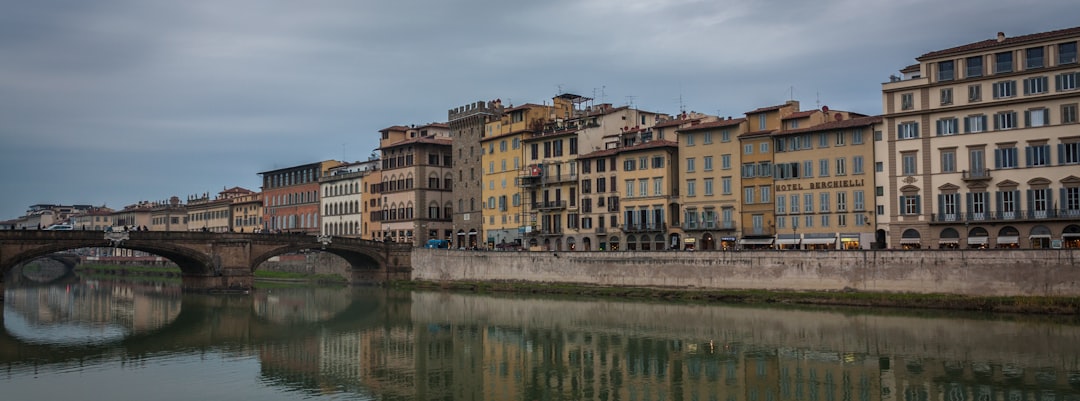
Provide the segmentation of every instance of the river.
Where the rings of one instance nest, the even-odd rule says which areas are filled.
[[[374,288],[260,288],[249,295],[184,295],[175,284],[101,281],[75,277],[53,284],[20,283],[6,288],[0,344],[0,399],[7,400],[368,400],[820,400],[824,401],[915,400],[1080,400],[1080,326],[1074,318],[962,314],[929,311],[714,305],[591,299],[401,291]]]

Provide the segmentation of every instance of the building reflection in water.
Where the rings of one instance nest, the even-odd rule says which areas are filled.
[[[257,357],[260,385],[309,398],[373,398],[387,400],[533,400],[556,399],[607,400],[820,400],[824,401],[997,400],[1080,400],[1080,329],[1074,323],[1007,317],[885,315],[853,310],[846,311],[538,299],[392,291],[381,289],[264,289],[251,296],[225,299],[184,296],[182,314],[178,295],[160,296],[146,288],[87,287],[69,291],[65,288],[20,289],[7,291],[5,310],[23,317],[33,327],[83,320],[123,328],[124,337],[165,327],[160,337],[150,336],[138,347],[142,355],[158,352],[205,352],[210,349]],[[146,349],[155,343],[161,350]]]

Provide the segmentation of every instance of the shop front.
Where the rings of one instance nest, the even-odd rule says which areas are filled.
[[[739,240],[739,244],[742,249],[752,250],[773,249],[774,238],[770,236],[771,237],[745,237]]]
[[[841,245],[841,249],[848,250],[856,250],[861,249],[861,240],[860,242],[861,235],[857,233],[851,234],[846,234],[842,233],[840,237]]]

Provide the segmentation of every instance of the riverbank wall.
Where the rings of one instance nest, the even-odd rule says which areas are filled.
[[[526,282],[575,284],[617,287],[645,287],[710,290],[855,291],[893,293],[948,294],[984,296],[1025,296],[1080,297],[1080,250],[956,250],[778,251],[700,252],[494,252],[425,249],[420,248],[412,253],[412,280],[435,282]]]

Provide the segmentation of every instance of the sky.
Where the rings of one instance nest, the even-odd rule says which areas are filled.
[[[173,0],[0,0],[0,142],[0,220],[21,217],[32,204],[86,204],[118,208],[144,200],[155,201],[238,187],[260,190],[259,172],[324,160],[366,160],[378,145],[379,130],[390,126],[446,122],[449,109],[482,100],[502,99],[504,105],[547,102],[561,92],[593,97],[595,101],[673,115],[685,110],[730,117],[795,98],[804,110],[822,106],[872,115],[881,114],[881,83],[924,53],[996,37],[998,31],[1014,36],[1078,26],[1076,0],[940,0],[554,0],[525,2],[485,0],[313,0]]]

